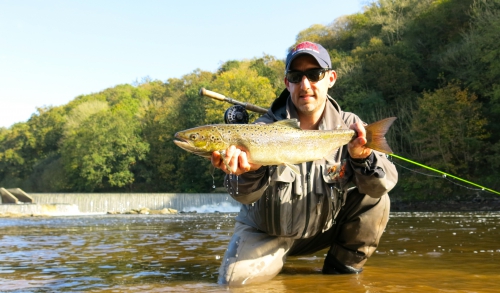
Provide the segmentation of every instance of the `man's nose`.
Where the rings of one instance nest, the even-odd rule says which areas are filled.
[[[310,82],[306,76],[305,74],[302,78],[301,82],[300,85],[301,83],[301,88],[304,89],[309,89],[311,85]]]

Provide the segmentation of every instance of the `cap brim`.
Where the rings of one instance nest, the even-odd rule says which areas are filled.
[[[295,59],[300,56],[305,55],[309,55],[313,57],[314,57],[318,64],[321,68],[329,68],[329,67],[326,61],[322,59],[317,56],[306,51],[304,52],[300,52],[293,56],[290,60],[286,68],[287,72],[289,70],[290,66]],[[326,66],[320,65],[323,64],[321,63],[326,64]]]

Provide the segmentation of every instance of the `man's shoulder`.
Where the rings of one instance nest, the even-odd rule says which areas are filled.
[[[343,110],[340,114],[342,118],[342,120],[347,124],[345,125],[349,125],[353,123],[359,122],[363,122],[359,116],[351,112],[343,112]]]
[[[257,119],[254,123],[267,124],[272,123],[276,121],[278,121],[277,120],[275,116],[276,115],[272,115],[268,112]]]

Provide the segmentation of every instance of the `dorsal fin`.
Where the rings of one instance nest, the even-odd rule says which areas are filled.
[[[286,127],[290,127],[296,129],[300,129],[300,127],[297,119],[283,119],[285,120],[280,120],[273,123],[273,124]]]

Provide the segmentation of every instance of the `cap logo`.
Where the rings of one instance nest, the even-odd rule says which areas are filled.
[[[292,54],[296,54],[296,53],[304,50],[308,50],[313,51],[317,53],[319,53],[319,49],[317,45],[311,42],[306,41],[299,44],[292,50]]]

